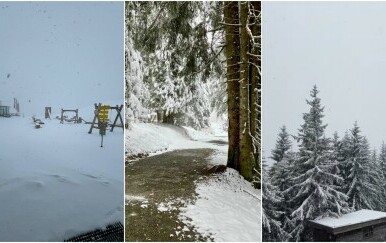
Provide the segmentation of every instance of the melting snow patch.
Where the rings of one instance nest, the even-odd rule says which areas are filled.
[[[209,162],[214,165],[226,165],[227,161],[227,153],[225,151],[217,150],[216,151],[213,155],[212,154],[209,158]]]
[[[147,201],[145,197],[141,196],[127,195],[126,193],[125,198],[125,200],[128,201]]]
[[[197,184],[196,192],[199,196],[193,204],[189,204],[181,208],[180,218],[185,224],[193,226],[202,235],[211,237],[216,241],[250,241],[261,241],[261,213],[260,190],[253,188],[251,184],[243,179],[234,169],[228,169],[225,173],[218,175],[206,181],[202,181]]]
[[[163,202],[159,204],[158,205],[157,210],[161,212],[172,211],[176,210],[179,208],[175,205],[177,204],[186,202],[185,201],[180,199],[177,199],[172,201],[167,202]]]
[[[147,208],[148,206],[147,202],[145,202],[139,206],[142,208]]]

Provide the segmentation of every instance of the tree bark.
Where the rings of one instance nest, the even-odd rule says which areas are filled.
[[[229,146],[228,147],[228,155],[227,166],[234,169],[239,170],[239,120],[239,82],[240,77],[239,66],[239,29],[237,25],[239,24],[239,15],[238,2],[231,1],[233,2],[224,2],[224,22],[226,23],[225,28],[225,40],[227,64],[227,74],[228,118],[229,122],[228,135]]]
[[[249,58],[250,64],[249,66],[250,76],[251,100],[250,98],[251,110],[251,133],[254,140],[254,155],[256,164],[256,168],[259,172],[261,167],[260,164],[261,132],[261,113],[260,109],[261,105],[261,98],[260,94],[261,86],[261,76],[257,67],[261,68],[261,59],[257,57],[261,55],[261,27],[259,15],[261,11],[261,2],[257,1],[250,2],[252,15],[250,19],[250,27],[253,39],[251,39],[250,51],[253,55]]]
[[[251,131],[251,108],[250,101],[251,97],[249,77],[250,73],[249,72],[249,55],[248,57],[250,38],[247,30],[248,26],[249,8],[249,2],[243,2],[239,2],[240,26],[240,87],[240,116],[239,120],[240,124],[239,128],[240,138],[240,151],[239,156],[240,170],[240,174],[247,180],[251,181],[253,176],[253,166],[255,163],[252,140]]]

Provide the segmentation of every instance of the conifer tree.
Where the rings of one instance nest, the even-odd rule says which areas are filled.
[[[280,134],[279,132],[278,138],[276,142],[275,149],[272,150],[271,155],[272,153],[271,157],[274,161],[278,162],[282,160],[287,151],[291,148],[291,142],[289,138],[289,135],[286,129],[286,126],[282,126],[280,129]]]
[[[378,180],[374,170],[373,172],[374,167],[371,163],[369,145],[367,139],[360,134],[360,129],[356,121],[352,130],[351,128],[351,134],[348,153],[345,163],[348,173],[349,173],[346,179],[347,188],[346,194],[349,198],[348,201],[351,208],[355,210],[365,209],[376,209],[378,204],[380,203],[377,194],[376,184]]]
[[[380,184],[380,186],[382,190],[382,199],[381,197],[382,202],[382,206],[380,210],[382,211],[386,211],[386,146],[384,142],[383,142],[381,146],[379,157],[378,156],[379,163],[378,163],[381,175],[383,179]]]
[[[297,139],[300,143],[299,148],[299,156],[295,164],[295,169],[298,176],[292,179],[294,185],[283,193],[294,195],[290,201],[293,206],[293,212],[290,219],[294,222],[294,227],[291,231],[292,240],[299,241],[311,240],[310,232],[305,230],[307,220],[315,219],[327,216],[339,216],[349,211],[348,206],[346,202],[347,196],[338,190],[335,185],[340,183],[344,180],[338,175],[332,174],[332,168],[329,153],[329,141],[325,136],[324,132],[327,125],[323,124],[322,118],[324,117],[323,112],[324,108],[321,105],[316,85],[311,91],[311,100],[306,100],[310,108],[309,112],[303,114],[303,123],[298,134]]]
[[[284,215],[285,213],[278,208],[284,203],[279,191],[278,188],[272,185],[267,174],[267,172],[264,168],[264,160],[263,162],[263,175],[264,181],[262,187],[262,203],[263,209],[262,214],[263,236],[263,241],[268,242],[276,242],[287,241],[288,235],[283,229],[280,220]]]
[[[223,67],[218,57],[223,49],[219,40],[209,39],[208,31],[212,28],[212,23],[218,21],[214,16],[212,9],[216,8],[218,3],[188,2],[126,2],[126,26],[129,33],[131,33],[135,48],[141,53],[146,67],[143,74],[143,80],[147,85],[151,95],[148,101],[149,108],[156,111],[163,122],[181,125],[188,125],[198,128],[209,126],[210,98],[204,84],[216,76],[223,74]]]
[[[280,128],[280,132],[277,139],[275,147],[271,152],[271,157],[275,162],[271,167],[268,173],[271,179],[272,184],[277,187],[282,191],[288,188],[289,184],[290,172],[291,161],[293,161],[294,154],[289,152],[292,145],[287,131],[285,126]]]
[[[233,1],[224,3],[225,48],[226,49],[227,69],[228,103],[229,131],[228,129],[229,145],[227,166],[238,170],[243,177],[250,181],[254,178],[259,177],[259,173],[254,174],[254,171],[260,171],[259,157],[260,145],[259,100],[260,72],[260,52],[261,46],[260,29],[261,7],[260,3],[247,1],[235,2]]]

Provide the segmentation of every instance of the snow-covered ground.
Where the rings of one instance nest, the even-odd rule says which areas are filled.
[[[0,118],[0,241],[62,241],[77,234],[103,227],[110,223],[117,221],[123,222],[123,193],[124,189],[123,176],[123,130],[117,127],[114,132],[108,132],[104,139],[104,147],[100,148],[100,136],[95,129],[92,134],[88,134],[90,125],[69,123],[61,124],[59,120],[44,120],[43,128],[35,129],[31,117],[24,117]],[[90,116],[84,118],[90,121]],[[91,115],[94,110],[90,109]]]
[[[218,175],[206,181],[204,180],[197,183],[196,193],[199,195],[196,201],[180,209],[182,213],[180,217],[186,224],[194,226],[201,235],[205,236],[211,236],[215,241],[224,242],[256,242],[261,241],[261,198],[260,191],[252,187],[250,183],[246,181],[240,176],[238,172],[232,169],[227,169],[225,173]]]

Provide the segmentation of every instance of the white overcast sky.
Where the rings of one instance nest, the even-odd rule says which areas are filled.
[[[368,137],[371,147],[377,149],[386,138],[386,2],[361,3],[357,2],[264,2],[262,10],[263,21],[262,26],[262,38],[263,121],[263,148],[265,157],[269,157],[275,143],[279,129],[282,125],[286,125],[291,134],[296,134],[302,122],[302,114],[309,109],[305,102],[314,83],[319,87],[322,103],[325,107],[325,123],[328,123],[327,132],[328,137],[336,130],[342,138],[345,131],[352,128],[354,122],[357,121],[364,134]]]
[[[123,2],[0,2],[0,99],[4,105],[13,106],[13,97],[19,98],[21,113],[43,116],[45,106],[52,106],[53,113],[57,114],[61,108],[70,109],[92,106],[96,102],[111,100],[123,100],[124,67],[123,28]]]

